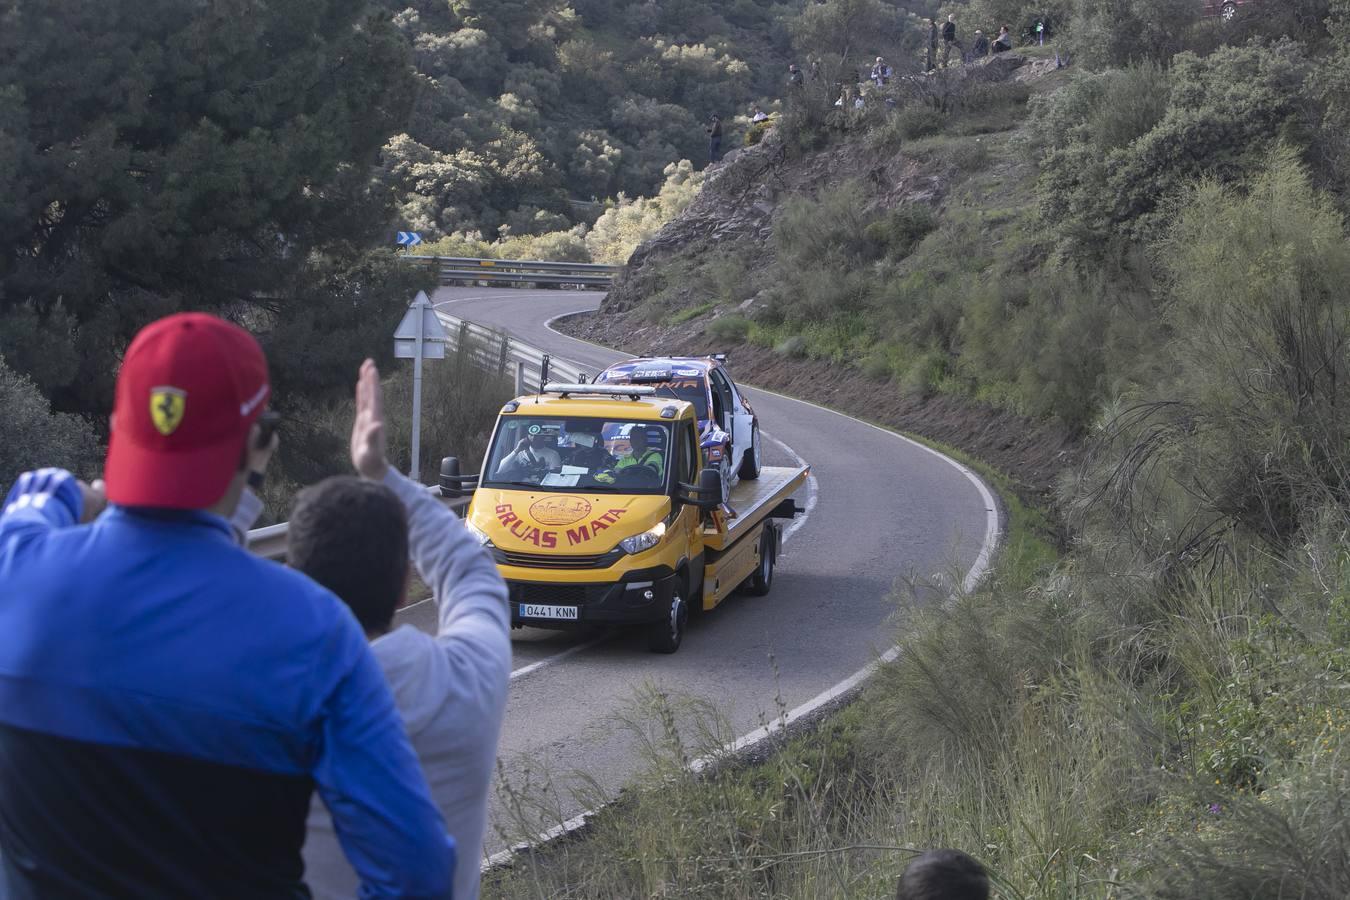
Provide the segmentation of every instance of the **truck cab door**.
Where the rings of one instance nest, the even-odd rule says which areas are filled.
[[[691,504],[685,503],[680,505],[673,527],[684,535],[690,561],[690,603],[702,604],[703,558],[703,544],[702,511]],[[677,484],[696,484],[702,463],[695,420],[685,420],[677,426],[676,468]]]

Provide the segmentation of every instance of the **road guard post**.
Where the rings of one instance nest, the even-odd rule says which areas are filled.
[[[394,336],[394,350],[396,358],[412,358],[414,362],[411,438],[411,460],[409,476],[420,481],[420,418],[422,367],[423,359],[444,359],[447,333],[435,312],[425,292],[419,291],[396,329]]]

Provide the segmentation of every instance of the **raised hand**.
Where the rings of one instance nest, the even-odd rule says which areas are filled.
[[[351,456],[354,467],[361,476],[373,480],[379,480],[383,478],[388,468],[381,388],[378,370],[373,361],[367,358],[361,366],[356,387],[355,402],[355,413],[351,441]]]

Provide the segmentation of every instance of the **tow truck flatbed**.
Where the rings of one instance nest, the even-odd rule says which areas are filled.
[[[781,503],[789,498],[806,480],[809,470],[807,466],[780,467],[762,466],[758,480],[751,481],[741,480],[731,489],[728,504],[738,515],[734,518],[727,519],[720,510],[714,511],[704,529],[706,548],[722,551],[736,543],[739,538],[750,531]]]

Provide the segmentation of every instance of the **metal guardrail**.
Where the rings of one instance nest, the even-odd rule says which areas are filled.
[[[473,362],[488,371],[504,376],[514,372],[517,380],[516,393],[521,394],[540,388],[543,362],[546,355],[542,350],[514,339],[504,332],[460,319],[442,312],[436,312],[438,317],[447,330],[447,348],[457,351],[463,346],[467,348]],[[549,381],[578,382],[585,373],[574,365],[554,359],[549,360]]]
[[[438,269],[439,282],[442,286],[463,283],[474,283],[513,285],[519,284],[574,285],[580,287],[610,287],[619,266],[599,264],[534,260],[506,260],[479,258],[408,255],[405,259],[425,261]]]
[[[285,522],[248,531],[248,548],[250,552],[267,559],[276,560],[284,559],[290,523]],[[466,496],[458,498],[440,498],[445,505],[462,517],[469,500]],[[439,493],[439,488],[428,486],[427,491]]]

